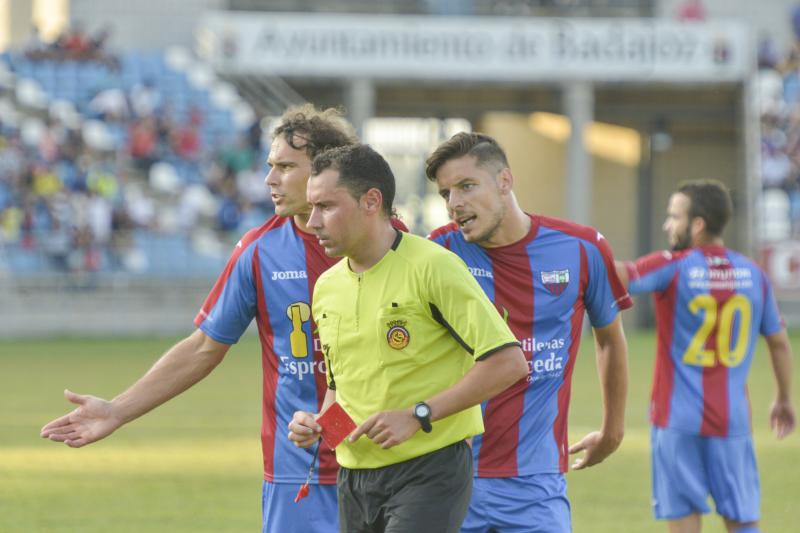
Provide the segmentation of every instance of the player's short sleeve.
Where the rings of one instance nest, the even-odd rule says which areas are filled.
[[[432,258],[424,272],[426,295],[431,313],[434,319],[445,327],[455,339],[476,360],[487,357],[505,347],[519,344],[505,322],[460,258],[451,252],[443,250]]]
[[[256,243],[252,243],[244,250],[237,246],[223,271],[211,291],[194,321],[195,325],[210,337],[218,342],[229,344],[236,343],[247,328],[255,315],[257,307],[257,292],[253,269],[254,260],[257,256],[258,248]]]
[[[629,290],[632,295],[654,292],[661,292],[667,289],[675,276],[679,263],[675,255],[670,251],[653,252],[634,261],[625,263],[629,276]]]
[[[633,305],[630,296],[619,279],[614,266],[613,253],[607,240],[598,234],[597,242],[593,244],[584,243],[588,272],[588,281],[584,296],[584,303],[592,326],[597,328],[606,326],[612,322],[620,310],[629,309]]]
[[[759,330],[762,335],[769,336],[781,331],[784,327],[783,321],[780,314],[771,284],[762,270],[761,273],[763,290],[764,310]]]

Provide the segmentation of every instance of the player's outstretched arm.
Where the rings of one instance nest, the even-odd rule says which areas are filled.
[[[775,433],[778,439],[782,439],[793,431],[796,423],[795,414],[791,399],[792,351],[788,336],[784,329],[775,334],[765,337],[769,350],[777,386],[776,397],[771,407],[770,414],[770,427]]]
[[[615,260],[614,262],[615,268],[616,273],[624,288],[628,289],[630,281],[630,278],[628,270],[626,267],[624,262]]]
[[[110,401],[92,396],[75,394],[67,389],[64,394],[66,399],[78,406],[73,411],[48,423],[41,429],[41,437],[66,444],[71,447],[80,447],[104,438],[126,423],[135,419],[184,391],[207,376],[224,357],[230,346],[215,341],[198,330],[174,346],[161,357],[146,374],[123,393]]]
[[[627,357],[627,346],[620,314],[610,324],[594,331],[597,364],[603,398],[603,422],[601,430],[590,433],[568,449],[570,454],[585,452],[583,456],[577,459],[571,467],[576,470],[592,466],[601,462],[618,448],[624,436],[624,419],[628,380]]]

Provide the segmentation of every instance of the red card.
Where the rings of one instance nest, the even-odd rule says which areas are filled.
[[[321,436],[324,442],[332,449],[339,445],[357,426],[350,416],[346,412],[338,403],[333,403],[316,421],[322,428]]]

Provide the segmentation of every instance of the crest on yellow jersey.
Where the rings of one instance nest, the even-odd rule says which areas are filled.
[[[397,350],[400,350],[406,347],[410,341],[410,334],[406,326],[406,320],[394,320],[387,323],[388,332],[387,333],[387,341],[390,347]]]

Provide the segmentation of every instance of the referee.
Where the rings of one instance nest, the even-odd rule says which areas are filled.
[[[345,257],[318,279],[313,295],[313,314],[327,361],[328,390],[322,410],[336,401],[360,425],[335,451],[341,467],[337,481],[341,532],[373,532],[454,533],[459,530],[468,506],[472,485],[471,452],[466,440],[483,431],[480,404],[527,376],[528,368],[519,344],[461,260],[452,253],[426,239],[396,231],[390,224],[395,188],[394,177],[384,158],[365,144],[328,150],[315,158],[307,192],[312,211],[308,224],[329,256]],[[298,411],[289,425],[289,438],[299,447],[310,447],[321,435],[313,413]]]

